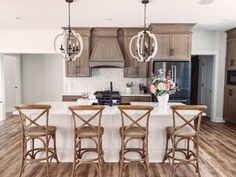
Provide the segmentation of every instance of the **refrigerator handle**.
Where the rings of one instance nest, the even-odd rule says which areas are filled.
[[[175,64],[174,69],[175,81],[174,81],[176,84],[176,68],[177,68]]]
[[[175,66],[171,65],[171,78],[173,82],[174,80],[174,67]]]

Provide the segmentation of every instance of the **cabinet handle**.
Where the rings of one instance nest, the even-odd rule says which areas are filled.
[[[234,66],[234,60],[232,58],[230,61],[230,66]]]
[[[230,89],[229,92],[229,96],[232,96],[232,89]]]
[[[174,49],[170,49],[170,56],[173,56],[174,54]]]

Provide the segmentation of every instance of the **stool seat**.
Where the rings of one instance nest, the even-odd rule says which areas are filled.
[[[94,127],[86,127],[76,128],[76,133],[78,136],[79,137],[97,137],[98,135],[98,126]],[[104,128],[102,127],[100,127],[100,136],[102,136],[104,132]]]
[[[122,132],[122,128],[121,126],[120,131],[121,136],[122,134],[122,133],[125,135],[123,136],[130,137],[145,137],[146,135],[146,128],[143,127],[143,128],[136,126],[132,127],[131,127],[123,132]],[[123,128],[125,129],[128,127],[126,126]]]
[[[193,129],[189,127],[185,127],[181,128],[178,126],[176,127],[178,130],[175,131],[175,135],[180,136],[195,136],[196,134],[196,133]],[[167,134],[172,135],[174,132],[174,127],[170,126],[166,128]],[[178,129],[179,127],[180,129]]]
[[[46,126],[42,127],[40,125],[40,127],[38,126],[34,126],[36,127],[31,127],[26,130],[25,133],[27,136],[33,137],[46,136]],[[57,128],[54,126],[48,126],[48,135],[54,135],[56,131]]]

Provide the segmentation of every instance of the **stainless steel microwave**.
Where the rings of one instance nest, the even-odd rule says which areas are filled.
[[[227,84],[230,85],[236,85],[236,70],[230,70],[229,72],[228,70],[227,77]]]

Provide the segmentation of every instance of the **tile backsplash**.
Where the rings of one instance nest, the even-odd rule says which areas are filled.
[[[109,86],[110,82],[113,82],[113,90],[123,92],[127,91],[126,90],[126,83],[128,82],[132,82],[133,80],[134,86],[132,89],[133,94],[134,93],[138,93],[139,91],[139,84],[142,83],[146,86],[147,79],[145,78],[124,78],[123,69],[124,68],[93,68],[92,71],[92,76],[90,77],[83,77],[73,78],[65,77],[64,80],[64,93],[78,93],[85,92],[92,93],[96,91],[101,90],[109,89]]]

